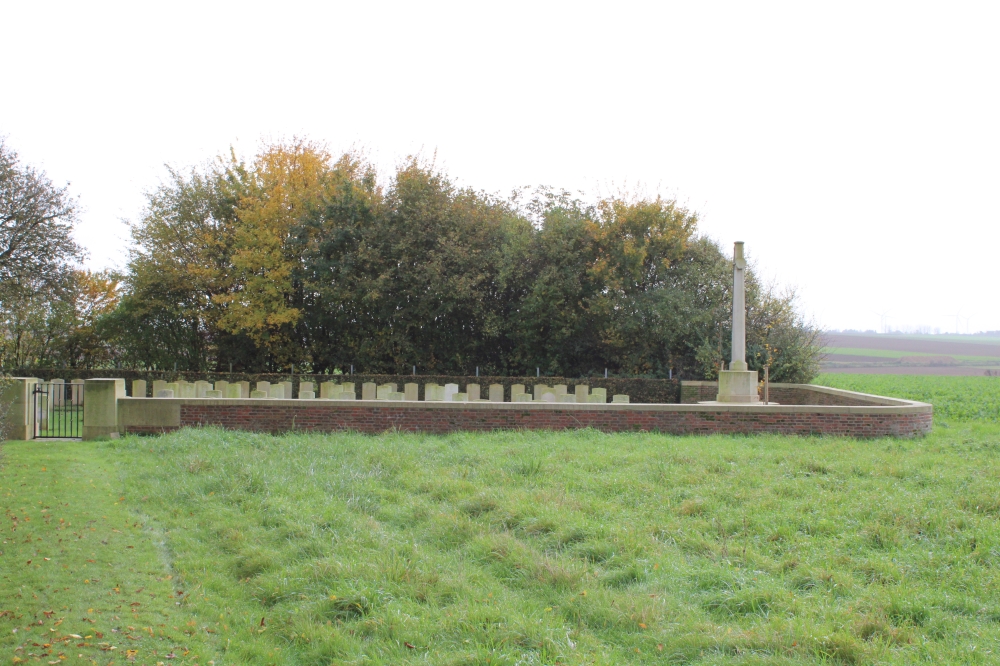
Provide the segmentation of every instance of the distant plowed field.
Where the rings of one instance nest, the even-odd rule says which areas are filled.
[[[1000,340],[994,337],[929,335],[919,336],[829,333],[824,335],[825,355],[823,362],[823,372],[840,373],[939,375],[980,375],[1000,371]]]

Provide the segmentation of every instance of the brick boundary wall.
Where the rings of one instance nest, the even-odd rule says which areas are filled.
[[[391,401],[255,400],[119,398],[119,431],[122,433],[162,433],[185,427],[217,426],[227,429],[276,433],[296,431],[315,432],[353,431],[373,434],[393,430],[433,433],[462,431],[595,429],[607,432],[637,431],[676,434],[741,434],[770,433],[800,435],[830,435],[868,438],[888,436],[909,437],[926,435],[932,427],[933,407],[927,404],[828,389],[818,391],[801,386],[800,394],[827,394],[824,400],[841,399],[864,401],[864,406],[840,405],[733,405],[518,403],[438,403]]]
[[[841,390],[815,385],[773,383],[769,385],[769,401],[784,405],[881,406],[904,405],[909,404],[909,401],[881,396]],[[694,404],[716,400],[718,391],[718,383],[714,381],[691,381],[683,380],[681,386],[681,404]],[[763,388],[759,389],[759,397],[763,401]]]

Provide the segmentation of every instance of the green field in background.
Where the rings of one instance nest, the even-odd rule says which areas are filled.
[[[838,347],[823,347],[822,354],[837,354],[873,357],[873,360],[880,358],[889,359],[898,359],[904,357],[926,357],[949,356],[958,361],[973,363],[1000,363],[1000,357],[986,356],[976,356],[932,353],[924,352],[910,352],[876,349]]]
[[[975,422],[1000,422],[1000,377],[966,377],[911,375],[883,375],[830,373],[821,375],[812,383],[821,385],[866,393],[916,400],[933,404],[935,408],[935,418],[953,419]]]

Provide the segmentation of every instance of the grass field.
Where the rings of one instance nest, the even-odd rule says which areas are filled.
[[[895,360],[903,358],[925,357],[932,358],[938,357],[942,355],[926,352],[913,352],[892,350],[844,347],[824,347],[822,353],[828,355],[842,355],[871,357],[873,362],[880,359]],[[990,356],[954,355],[948,355],[955,360],[975,364],[997,364],[1000,359]]]
[[[428,436],[290,435],[279,437],[205,429],[101,443],[6,443],[0,473],[0,495],[8,524],[0,548],[0,653],[9,660],[109,664],[620,664],[997,663],[1000,646],[1000,424],[967,415],[989,412],[991,397],[950,384],[933,392],[951,415],[922,440],[761,437],[679,437],[595,432]],[[931,388],[881,385],[921,399]]]
[[[1000,377],[959,377],[852,374],[831,373],[821,375],[813,382],[816,384],[866,393],[899,397],[931,403],[935,408],[935,419],[973,421],[1000,423]]]

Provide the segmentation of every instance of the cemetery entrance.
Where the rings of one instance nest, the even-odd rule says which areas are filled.
[[[37,383],[32,392],[32,405],[34,420],[34,438],[82,438],[84,385],[59,382]]]

